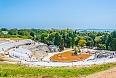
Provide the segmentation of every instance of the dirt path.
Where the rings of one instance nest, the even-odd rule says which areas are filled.
[[[90,75],[85,77],[79,77],[82,78],[116,78],[116,67],[112,68],[111,69],[100,72],[93,74]]]

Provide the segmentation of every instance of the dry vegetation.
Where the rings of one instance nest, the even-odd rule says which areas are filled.
[[[0,42],[5,42],[11,40],[15,41],[20,40],[24,40],[21,38],[0,38]]]

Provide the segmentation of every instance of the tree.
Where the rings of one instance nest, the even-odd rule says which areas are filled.
[[[78,36],[76,37],[75,38],[75,45],[78,45],[79,40],[83,39],[81,38],[83,37]]]
[[[105,40],[106,48],[107,50],[108,48],[108,47],[111,41],[112,40],[110,35],[107,35]]]
[[[86,40],[82,39],[80,40],[79,40],[78,44],[81,48],[82,47],[86,46],[86,42],[87,44]]]
[[[94,40],[97,35],[97,32],[93,31],[93,32],[88,33],[88,36],[92,38]]]
[[[81,52],[80,49],[81,48],[75,47],[74,48],[74,54],[72,55],[77,55],[79,53],[77,52]]]
[[[104,44],[99,44],[99,48],[103,50],[106,50],[106,45]]]
[[[46,43],[46,38],[44,38],[48,36],[48,34],[44,33],[42,34],[41,35],[41,42]]]
[[[116,38],[116,31],[113,31],[111,34],[112,39],[113,38]]]
[[[64,46],[68,48],[72,47],[71,46],[71,36],[70,38],[68,32],[66,35],[66,32],[63,36],[64,42]]]
[[[47,39],[47,44],[50,45],[54,45],[54,40],[56,32],[50,32],[52,33],[48,34]]]
[[[59,48],[61,51],[64,50],[64,40],[65,39],[61,38],[61,42],[60,43]]]
[[[30,32],[30,36],[35,37],[35,33],[34,32]]]
[[[86,46],[90,46],[90,47],[94,46],[94,42],[92,38],[88,36],[85,36],[84,39],[85,39],[87,43]]]
[[[94,40],[95,42],[95,46],[97,46],[101,43],[102,39],[102,36],[97,36],[97,38],[96,36]]]
[[[54,45],[55,45],[59,46],[60,44],[61,39],[59,33],[57,33],[55,34]]]
[[[116,38],[113,38],[110,43],[109,48],[110,46],[110,50],[116,51]]]
[[[74,55],[77,55],[78,51],[77,47],[75,47],[74,50]]]
[[[6,28],[1,28],[2,31],[8,31],[8,29]]]
[[[36,35],[35,41],[39,41],[40,43],[41,39],[41,36],[40,35]],[[31,35],[31,37],[32,37],[32,36]]]
[[[8,32],[8,34],[13,35],[17,35],[18,34],[17,31],[18,31],[15,27],[14,29],[10,29]]]
[[[71,43],[72,41],[71,45],[73,49],[75,44],[74,36],[74,32],[72,36],[72,40]]]

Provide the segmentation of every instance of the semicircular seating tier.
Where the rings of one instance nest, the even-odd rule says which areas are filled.
[[[0,51],[4,52],[11,48],[21,45],[28,44],[26,43],[31,43],[31,40],[27,39],[23,40],[21,40],[14,42],[9,42],[11,41],[0,43]]]

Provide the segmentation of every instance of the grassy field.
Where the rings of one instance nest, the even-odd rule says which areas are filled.
[[[57,78],[65,78],[63,77],[68,78],[72,78],[70,77],[75,78],[76,78],[81,75],[85,75],[83,76],[87,75],[101,71],[106,70],[108,69],[116,66],[116,63],[106,63],[108,64],[99,65],[95,65],[88,67],[83,67],[79,68],[75,67],[56,67],[50,68],[40,67],[42,68],[30,67],[22,66],[10,64],[0,64],[0,77],[15,78],[41,78],[43,76],[51,76]]]

